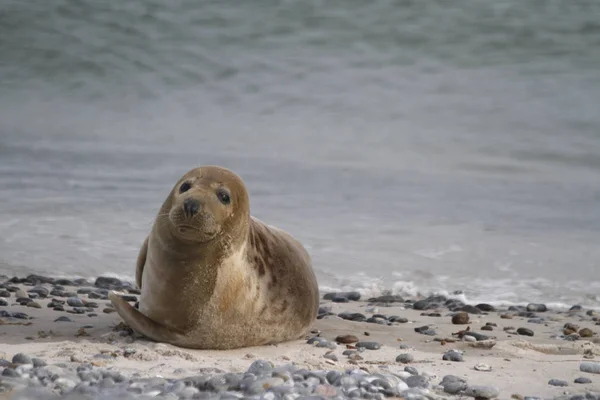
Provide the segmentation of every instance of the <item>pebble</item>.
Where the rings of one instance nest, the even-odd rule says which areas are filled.
[[[31,357],[30,357],[25,354],[21,353],[18,353],[13,356],[12,361],[13,364],[18,364],[16,365],[25,364],[33,364]]]
[[[425,310],[437,308],[441,307],[445,303],[447,299],[445,296],[438,295],[434,295],[425,299],[417,301],[413,304],[413,309],[418,310]]]
[[[27,307],[36,308],[41,309],[43,307],[40,304],[34,301],[27,303]]]
[[[333,292],[331,293],[326,293],[323,297],[324,300],[331,300],[334,298],[345,298],[349,300],[355,301],[359,301],[361,297],[360,293],[358,292]]]
[[[413,355],[408,353],[404,353],[399,355],[396,357],[396,362],[405,363],[409,363],[413,361],[414,359]]]
[[[459,312],[452,317],[452,323],[455,324],[468,324],[469,322],[469,316],[467,312]]]
[[[346,344],[355,343],[359,341],[359,340],[356,336],[348,334],[349,335],[340,335],[335,338],[335,341],[339,343]]]
[[[464,390],[463,394],[467,396],[483,399],[490,399],[498,397],[500,393],[498,388],[490,386],[472,385],[474,386],[469,386]]]
[[[49,295],[49,291],[47,288],[40,286],[38,286],[33,288],[28,291],[29,294],[35,293],[36,294],[40,297],[45,298]]]
[[[488,331],[493,331],[493,327],[489,325],[484,325],[486,326],[482,326],[481,329],[481,330]]]
[[[415,367],[411,366],[406,366],[404,369],[404,371],[410,373],[412,375],[417,375],[419,374],[417,369]]]
[[[534,336],[534,332],[531,330],[527,328],[518,328],[517,330],[517,334],[521,335],[530,336]]]
[[[401,296],[395,295],[383,295],[378,297],[370,298],[367,300],[371,303],[393,303],[395,302],[402,303],[405,301]]]
[[[594,362],[584,362],[580,363],[580,371],[588,373],[599,374],[600,374],[600,363]]]
[[[425,376],[421,375],[411,375],[411,376],[405,379],[404,381],[408,386],[410,388],[418,387],[427,388],[429,385],[428,379]]]
[[[545,312],[548,310],[546,305],[544,304],[531,303],[526,306],[526,310],[532,312]]]
[[[490,365],[483,363],[477,363],[474,367],[475,370],[484,372],[488,372],[492,370],[492,368]]]
[[[357,342],[355,345],[355,347],[360,348],[364,348],[368,350],[377,350],[381,348],[381,344],[376,342],[360,341],[362,342]]]
[[[4,298],[0,298],[0,306],[8,306],[9,304]]]
[[[581,384],[587,384],[592,383],[592,380],[586,377],[579,377],[574,380],[574,383]]]
[[[568,384],[566,381],[557,379],[552,379],[548,381],[548,385],[561,387],[568,386]]]
[[[432,329],[428,328],[430,327],[426,325],[427,326],[423,326],[415,328],[414,329],[415,332],[420,333],[426,335],[434,336],[436,335],[436,331]]]
[[[462,354],[457,351],[452,349],[443,354],[443,355],[442,359],[448,361],[459,362],[463,361],[463,357]]]
[[[496,310],[493,306],[485,303],[481,303],[474,306],[476,307],[482,311],[487,312],[492,312]]]
[[[116,289],[120,289],[124,286],[121,280],[117,279],[118,278],[106,277],[98,277],[93,285],[99,288],[107,289],[112,290]]]
[[[583,328],[579,331],[579,335],[582,337],[591,337],[593,336],[593,332],[591,329],[587,328]]]
[[[72,307],[83,307],[84,305],[83,301],[77,297],[69,297],[67,300],[67,304]]]
[[[54,322],[73,322],[69,317],[65,316],[61,316],[54,320]]]
[[[408,319],[404,317],[396,316],[390,316],[388,319],[389,322],[394,323],[394,322],[399,323],[407,323],[408,321]]]
[[[0,291],[0,297],[6,298],[10,298],[11,296],[11,295],[10,291],[3,289],[1,290]]]

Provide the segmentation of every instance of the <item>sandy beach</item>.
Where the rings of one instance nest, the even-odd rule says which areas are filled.
[[[587,394],[589,398],[600,398],[600,320],[597,311],[575,308],[571,310],[545,310],[543,305],[506,309],[494,309],[485,305],[468,305],[441,297],[424,299],[403,299],[391,296],[356,301],[358,294],[327,295],[322,301],[320,315],[306,339],[274,345],[223,351],[191,350],[146,340],[125,327],[104,296],[107,290],[91,282],[78,281],[75,286],[40,281],[4,278],[0,282],[0,382],[1,398],[18,398],[20,391],[34,382],[26,379],[33,371],[12,359],[19,354],[43,360],[41,368],[57,367],[72,372],[79,367],[116,371],[131,380],[159,377],[169,380],[179,380],[193,376],[245,372],[258,360],[270,361],[275,367],[294,364],[296,368],[322,372],[336,370],[342,373],[359,369],[369,374],[391,374],[400,379],[399,388],[417,387],[420,392],[407,392],[431,398],[464,398],[471,397],[508,399],[573,397]],[[322,397],[335,397],[345,394],[324,383],[313,393]],[[451,386],[440,385],[447,374],[465,380],[455,394]],[[125,285],[120,291],[134,303],[136,290]],[[581,371],[582,363],[599,367],[598,373]],[[68,393],[80,381],[74,381],[56,392]],[[488,391],[482,394],[472,391],[481,386]],[[399,397],[403,393],[388,393],[384,397]],[[196,396],[203,391],[194,389]]]

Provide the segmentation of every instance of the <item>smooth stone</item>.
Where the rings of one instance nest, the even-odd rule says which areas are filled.
[[[548,385],[555,386],[559,386],[561,387],[568,386],[568,382],[567,382],[563,380],[556,379],[552,379],[548,381]]]
[[[30,294],[34,293],[43,298],[47,297],[49,295],[49,291],[48,289],[44,287],[38,286],[28,290],[29,295]]]
[[[429,385],[427,378],[422,375],[412,375],[404,380],[404,382],[410,387],[408,388],[418,387],[427,388]]]
[[[415,367],[411,366],[406,366],[404,369],[404,371],[410,373],[412,375],[417,375],[419,374],[417,369]]]
[[[25,364],[33,364],[32,358],[23,353],[18,353],[13,356],[12,361],[13,364],[18,364],[16,365]]]
[[[9,304],[4,298],[0,298],[0,306],[4,306],[5,307],[9,305]]]
[[[392,303],[396,302],[403,303],[404,299],[400,296],[396,295],[384,295],[376,297],[370,298],[367,300],[372,303]]]
[[[11,295],[10,291],[3,289],[5,290],[0,290],[0,297],[5,298],[10,298],[11,296]]]
[[[580,363],[580,371],[588,373],[599,374],[600,374],[600,363],[594,362],[584,362]]]
[[[11,377],[19,377],[19,376],[18,372],[13,369],[9,368],[5,368],[2,372],[2,376]]]
[[[531,330],[527,328],[518,328],[517,330],[517,334],[521,335],[530,336],[534,336],[534,332]]]
[[[396,357],[396,362],[405,363],[409,363],[413,361],[414,359],[413,355],[408,353],[404,353],[399,355]]]
[[[362,322],[366,321],[367,319],[365,315],[360,313],[347,312],[343,312],[339,314],[338,313],[338,317],[347,320]]]
[[[546,322],[543,318],[532,318],[527,320],[528,323],[543,324]]]
[[[459,307],[459,311],[466,312],[470,314],[481,314],[482,312],[480,309],[474,306],[470,305],[465,305],[460,308]]]
[[[574,380],[574,383],[581,384],[587,384],[592,383],[592,380],[586,377],[579,377]]]
[[[468,313],[463,311],[464,312],[459,312],[452,317],[452,323],[455,324],[468,324],[469,322],[469,317]]]
[[[429,328],[429,326],[422,326],[420,327],[414,328],[414,331],[418,333],[425,334],[423,335],[435,336],[436,334],[435,330]]]
[[[350,300],[348,298],[344,297],[333,297],[331,300],[332,302],[337,303],[348,303]]]
[[[246,373],[250,373],[259,376],[265,375],[269,373],[270,374],[274,368],[274,366],[270,361],[262,360],[255,360],[249,367]]]
[[[580,305],[574,305],[568,310],[571,311],[579,311],[583,310],[583,307]]]
[[[323,356],[324,358],[337,362],[338,360],[337,356],[333,353],[328,353]]]
[[[47,365],[46,361],[40,358],[32,358],[32,362],[34,367],[37,368],[43,367]]]
[[[36,308],[40,309],[43,307],[40,304],[34,301],[27,303],[27,307]]]
[[[490,399],[498,397],[500,393],[498,388],[490,386],[474,385],[473,386],[469,386],[465,389],[463,393],[464,395],[477,398]]]
[[[81,288],[77,290],[77,294],[88,294],[92,292],[93,290],[93,288],[87,287],[83,288]]]
[[[122,281],[116,278],[108,277],[99,277],[94,281],[94,286],[105,289],[119,289],[123,287],[124,286]]]
[[[424,310],[437,308],[442,306],[442,304],[448,299],[444,296],[438,296],[434,295],[422,300],[419,300],[413,303],[413,309],[418,310]]]
[[[343,297],[353,301],[359,301],[361,297],[360,293],[355,291],[351,291],[353,292],[336,292],[326,293],[323,297],[324,300],[331,300],[334,298],[339,297]]]
[[[407,323],[408,321],[408,319],[404,317],[396,316],[390,316],[388,319],[389,322],[396,323]]]
[[[364,348],[368,350],[378,350],[381,348],[381,344],[376,342],[372,342],[362,341],[361,342],[357,342],[355,345],[356,348]]]
[[[587,328],[583,328],[579,331],[579,335],[582,337],[591,337],[593,336],[593,332],[591,329]]]
[[[462,354],[454,350],[450,350],[443,354],[442,359],[446,361],[460,362],[464,360]]]
[[[481,303],[474,306],[476,307],[482,311],[487,312],[491,312],[495,311],[495,308],[493,306],[486,303]]]
[[[73,322],[69,317],[65,316],[61,316],[54,320],[54,322]]]
[[[326,375],[326,379],[328,383],[334,385],[339,386],[338,384],[342,376],[341,372],[334,370],[330,370]]]
[[[442,382],[441,386],[443,387],[444,392],[451,394],[457,394],[461,392],[466,389],[468,385],[467,384],[466,382],[458,381],[450,381],[448,382]]]
[[[359,340],[356,336],[348,334],[346,335],[340,335],[335,338],[335,341],[339,343],[346,344],[355,343],[359,341]]]
[[[77,297],[69,297],[67,300],[67,304],[72,307],[84,307],[84,304],[82,300]]]
[[[548,310],[546,305],[544,304],[535,303],[531,303],[526,306],[526,310],[528,311],[535,312],[545,312]]]
[[[314,338],[310,338],[307,342],[307,344],[315,344],[316,347],[321,348],[325,348],[334,349],[338,346],[336,344],[324,338],[320,337],[312,337]]]

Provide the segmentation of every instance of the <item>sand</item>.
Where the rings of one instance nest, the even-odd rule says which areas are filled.
[[[301,340],[281,344],[224,351],[191,350],[146,340],[138,336],[122,336],[114,329],[121,321],[117,313],[102,313],[109,301],[95,300],[100,306],[95,317],[56,311],[46,307],[49,299],[37,300],[42,306],[41,310],[16,304],[13,294],[4,310],[25,312],[33,318],[29,320],[0,318],[0,358],[11,359],[16,352],[42,358],[49,363],[89,363],[122,371],[125,375],[139,377],[157,376],[175,378],[214,371],[237,372],[245,371],[255,359],[271,360],[276,365],[291,363],[313,370],[360,368],[373,372],[381,369],[393,372],[402,372],[407,364],[435,376],[430,383],[438,384],[444,375],[451,374],[465,378],[472,385],[489,385],[499,388],[501,400],[515,395],[551,398],[565,394],[583,394],[587,391],[600,392],[600,376],[579,371],[581,361],[600,361],[600,326],[596,325],[598,318],[584,312],[550,311],[536,313],[545,319],[545,324],[528,323],[528,318],[515,316],[511,319],[499,318],[506,311],[495,311],[479,315],[471,314],[469,325],[453,325],[450,312],[444,308],[422,311],[407,309],[399,302],[388,307],[380,305],[375,309],[365,301],[352,301],[348,303],[332,303],[323,299],[322,305],[330,305],[335,315],[344,311],[360,312],[370,317],[375,312],[387,315],[397,315],[407,318],[408,322],[392,326],[344,320],[336,316],[329,316],[315,321],[312,333],[307,338],[317,334],[332,341],[339,335],[353,334],[363,341],[375,341],[383,346],[377,350],[366,350],[360,354],[362,360],[351,361],[341,353],[348,347],[340,343],[334,351],[338,362],[323,357],[332,350],[315,346]],[[474,343],[460,339],[452,334],[466,328],[493,337],[493,348],[473,348]],[[594,331],[593,337],[570,341],[561,338],[563,326],[567,321]],[[443,361],[442,355],[451,348],[463,352],[464,362]],[[428,325],[437,332],[435,337],[418,333],[413,328]],[[400,353],[412,353],[414,362],[403,364],[394,361]],[[534,337],[517,335],[510,328],[526,327],[534,331]],[[568,387],[557,387],[547,384],[551,378],[568,381]],[[592,379],[592,384],[577,384],[573,381],[582,375]],[[481,331],[481,327],[489,322],[497,324],[493,331]],[[476,364],[486,364],[492,371],[479,371],[474,368]],[[54,322],[60,316],[68,316],[73,322]],[[438,311],[441,316],[421,315]],[[457,340],[453,342],[439,342],[444,338]],[[399,349],[400,344],[409,345],[410,349]]]

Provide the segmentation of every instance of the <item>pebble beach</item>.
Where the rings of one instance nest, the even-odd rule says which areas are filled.
[[[306,339],[273,345],[222,351],[192,350],[150,341],[138,335],[125,325],[111,306],[107,296],[109,290],[116,290],[134,305],[139,293],[134,284],[109,277],[99,277],[95,281],[58,279],[31,274],[26,277],[0,277],[0,399],[141,399],[156,398],[179,399],[319,399],[334,398],[397,399],[600,399],[600,317],[597,311],[576,305],[566,309],[551,309],[544,304],[531,303],[525,306],[497,307],[484,303],[467,305],[458,298],[436,295],[423,298],[405,298],[389,294],[367,299],[357,292],[323,293],[318,317]]]

